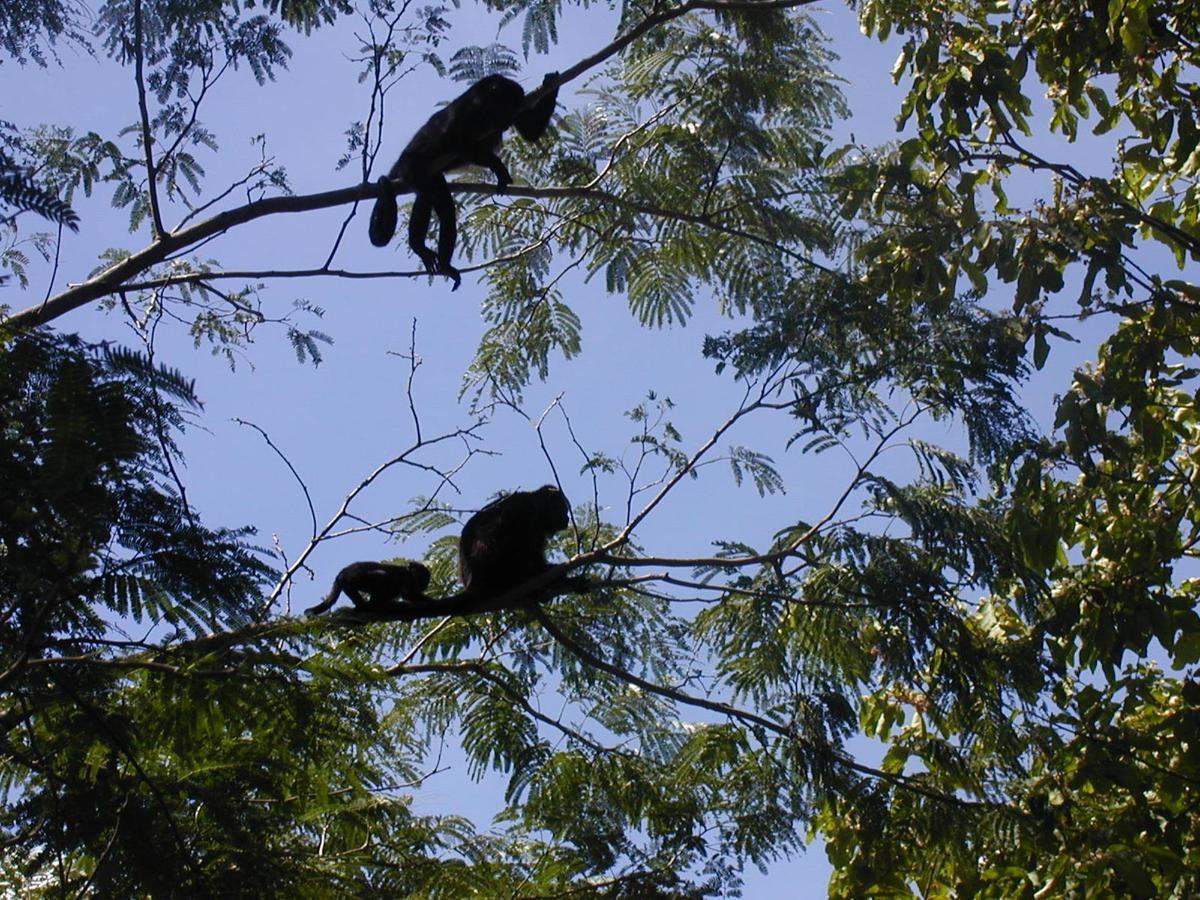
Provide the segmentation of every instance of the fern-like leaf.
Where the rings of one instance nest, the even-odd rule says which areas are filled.
[[[21,211],[30,211],[58,224],[77,232],[79,227],[78,215],[65,203],[48,190],[34,183],[26,172],[20,169],[11,159],[0,153],[0,202]]]

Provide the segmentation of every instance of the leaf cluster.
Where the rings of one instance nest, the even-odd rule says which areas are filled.
[[[685,323],[710,289],[729,312],[757,309],[763,296],[776,294],[791,269],[806,267],[813,253],[834,250],[816,188],[822,135],[843,106],[825,51],[807,17],[765,14],[752,19],[687,17],[655,30],[653,39],[638,40],[588,93],[590,103],[559,118],[552,131],[553,156],[515,141],[509,146],[532,184],[563,182],[583,187],[541,192],[509,203],[477,206],[469,214],[463,249],[467,255],[504,258],[508,264],[489,269],[490,288],[483,312],[492,325],[471,371],[470,379],[511,391],[546,373],[552,352],[573,356],[581,346],[580,320],[571,308],[568,277],[602,278],[608,291],[623,295],[639,323],[657,327]]]
[[[1196,889],[1189,846],[1196,832],[1194,772],[1175,752],[1195,722],[1195,682],[1200,619],[1187,569],[1193,559],[1196,360],[1194,284],[1162,275],[1147,244],[1163,244],[1180,266],[1197,255],[1194,77],[1200,24],[1192,7],[1165,1],[1129,4],[913,4],[881,0],[860,6],[865,29],[904,41],[894,74],[912,79],[899,119],[912,122],[917,135],[881,157],[856,160],[844,170],[844,213],[870,220],[859,284],[873,296],[939,310],[972,295],[1010,308],[1011,336],[1039,369],[1052,360],[1052,339],[1071,338],[1060,321],[1102,310],[1117,312],[1092,364],[1077,368],[1060,395],[1051,434],[998,445],[991,474],[1005,502],[988,501],[989,525],[972,513],[961,532],[1008,548],[979,573],[986,594],[960,622],[970,643],[954,651],[956,678],[983,666],[957,708],[909,680],[872,693],[862,707],[864,726],[889,742],[884,768],[916,767],[925,782],[993,801],[990,807],[953,809],[879,785],[829,804],[820,823],[837,870],[830,889],[840,895],[927,893],[981,896],[1185,896]],[[1043,116],[1046,129],[1074,142],[1090,118],[1092,147],[1111,140],[1112,173],[1085,172],[1070,148],[1031,141]],[[1029,194],[1036,178],[1046,185],[1024,209],[1011,197]],[[913,521],[912,497],[898,497],[904,518]],[[1075,311],[1057,302],[1078,288]],[[1030,99],[1038,83],[1047,102]]]

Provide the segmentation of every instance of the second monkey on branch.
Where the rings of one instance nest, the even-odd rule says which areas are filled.
[[[558,89],[556,85],[531,105],[519,83],[500,75],[490,75],[472,84],[465,92],[434,114],[414,135],[386,176],[378,180],[385,193],[377,199],[369,223],[369,237],[376,247],[386,246],[396,231],[398,215],[396,195],[409,189],[415,193],[408,231],[409,247],[418,255],[429,273],[450,276],[456,290],[461,281],[460,272],[450,263],[457,237],[455,206],[443,173],[468,165],[479,165],[490,169],[496,177],[498,190],[503,192],[513,179],[497,154],[504,131],[513,126],[527,140],[537,140],[547,128],[554,111]],[[424,244],[431,222],[431,213],[436,213],[439,221],[438,248],[436,254]],[[558,77],[552,72],[543,79],[543,88]]]

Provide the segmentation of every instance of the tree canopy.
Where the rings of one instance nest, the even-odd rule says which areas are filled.
[[[495,2],[465,8],[395,3],[112,0],[87,18],[75,3],[11,3],[0,14],[2,61],[26,78],[75,72],[65,47],[132,84],[104,127],[17,116],[0,123],[0,616],[0,884],[12,896],[446,896],[673,898],[737,895],[745,876],[824,843],[832,896],[1188,897],[1200,890],[1200,570],[1194,565],[1200,533],[1200,186],[1200,9],[1183,0],[1079,4],[867,1],[850,4],[864,35],[898,52],[894,140],[856,140],[838,56],[865,52],[825,39],[809,0],[694,0],[649,6]],[[327,463],[314,481],[245,398],[243,423],[273,454],[272,480],[296,486],[310,521],[296,533],[268,503],[247,525],[219,526],[182,457],[196,431],[211,427],[188,341],[234,364],[260,360],[277,332],[318,385],[343,345],[311,292],[332,281],[339,299],[444,291],[455,323],[429,345],[405,334],[398,380],[355,379],[370,405],[347,434],[311,436]],[[359,204],[373,199],[399,137],[388,113],[430,114],[418,79],[467,82],[495,72],[538,82],[547,70],[562,93],[548,140],[504,145],[517,181],[503,192],[470,174],[453,182],[465,290],[455,295],[400,257],[367,250]],[[552,540],[550,572],[504,595],[480,598],[457,588],[458,530],[492,495],[518,487],[518,470],[558,483],[573,502],[570,527]],[[342,128],[340,158],[320,160],[329,181],[301,194],[266,133],[241,134],[220,112],[302,73],[294,47],[326,41],[354,62],[349,125],[293,107],[312,145],[287,148],[293,169]],[[334,579],[327,548],[366,537],[394,541],[432,571],[431,601],[316,618],[292,616],[293,589]],[[578,404],[559,387],[576,359],[643,398],[621,417],[599,400]],[[452,755],[499,799],[484,821],[438,785]],[[654,391],[658,370],[700,365],[714,378],[681,397]],[[450,378],[458,404],[424,405],[420,384]],[[629,365],[619,343],[635,331],[654,348]],[[627,332],[597,335],[595,302]],[[511,25],[515,44],[469,42]],[[387,452],[356,472],[359,443]],[[461,369],[422,368],[463,348]],[[408,501],[384,488],[400,472]]]

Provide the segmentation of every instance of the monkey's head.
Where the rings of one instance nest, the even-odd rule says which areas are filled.
[[[409,562],[407,565],[407,574],[409,582],[409,586],[412,591],[419,594],[423,594],[430,584],[431,578],[430,570],[423,564],[416,562]]]
[[[570,509],[568,501],[564,494],[554,485],[547,484],[532,492],[531,497],[535,502],[533,506],[537,516],[537,523],[549,534],[563,530],[569,526],[569,513]]]

